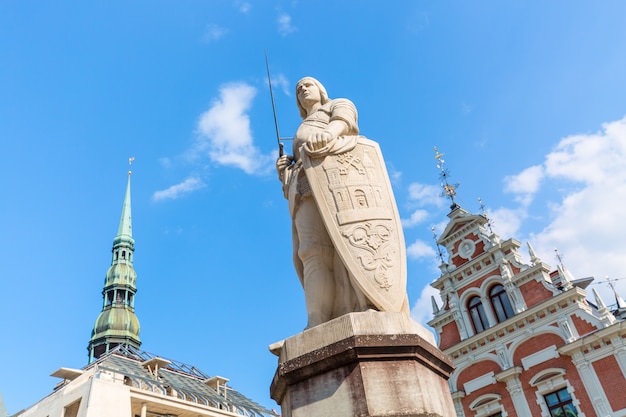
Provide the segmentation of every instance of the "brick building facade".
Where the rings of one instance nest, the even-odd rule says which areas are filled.
[[[562,263],[554,271],[539,259],[529,244],[530,263],[525,263],[519,253],[520,243],[514,239],[502,240],[491,231],[484,216],[471,214],[454,204],[449,215],[450,221],[436,243],[447,249],[450,258],[440,266],[441,276],[430,285],[440,291],[442,306],[433,299],[434,318],[428,323],[437,331],[440,348],[451,357],[456,368],[449,381],[458,417],[536,417],[540,416],[619,417],[626,415],[626,306],[618,296],[618,310],[610,311],[596,291],[592,290],[594,302],[587,300],[587,289],[593,278],[575,279]]]

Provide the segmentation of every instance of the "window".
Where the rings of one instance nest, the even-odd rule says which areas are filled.
[[[64,412],[63,416],[66,417],[77,417],[78,413],[80,407],[81,399],[78,400],[65,407],[64,408]]]
[[[503,322],[509,318],[513,317],[514,313],[507,294],[505,289],[501,284],[497,284],[491,288],[489,293],[492,306],[496,316],[498,322]]]
[[[474,328],[474,332],[477,333],[484,331],[485,329],[489,327],[487,319],[483,305],[481,300],[479,296],[473,296],[468,302],[468,308],[471,320]]]
[[[554,417],[574,417],[579,416],[572,401],[572,398],[566,387],[555,392],[545,395],[544,398],[551,416]]]
[[[501,404],[501,396],[498,394],[490,393],[481,396],[477,398],[471,403],[469,405],[470,410],[474,412],[473,417],[503,417],[508,414],[505,414]]]

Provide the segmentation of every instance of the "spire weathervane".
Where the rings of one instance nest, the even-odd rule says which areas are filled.
[[[132,166],[132,164],[135,159],[135,157],[130,157],[128,161],[129,161],[129,169],[128,174],[131,175],[132,173],[131,169],[130,169]]]
[[[485,209],[485,205],[483,203],[481,198],[479,196],[478,200],[483,216],[487,221],[486,225],[490,233],[493,234],[493,232],[492,228],[493,224],[492,220],[488,217]]]
[[[450,208],[453,210],[457,208],[458,206],[454,199],[459,183],[451,184],[448,182],[449,172],[444,166],[443,153],[439,153],[437,147],[434,147],[435,155],[436,160],[437,158],[437,167],[441,170],[440,177],[440,184],[443,189],[441,196],[447,196],[451,200],[451,204]]]
[[[433,234],[433,238],[435,242],[437,248],[438,256],[442,264],[445,263],[444,256],[442,252],[441,247],[437,242],[437,235],[435,231],[435,227],[431,227],[431,230]]]
[[[554,248],[555,256],[559,264],[559,265],[563,266],[563,256],[559,253],[557,248]]]

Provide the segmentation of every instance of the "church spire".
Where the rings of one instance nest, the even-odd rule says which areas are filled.
[[[103,291],[103,305],[102,310],[95,323],[88,347],[89,355],[89,361],[91,362],[118,345],[123,344],[139,348],[141,343],[139,336],[139,322],[134,312],[134,302],[136,291],[136,274],[133,267],[134,249],[134,241],[132,234],[131,201],[130,186],[131,172],[129,169],[126,191],[118,231],[113,243],[111,265],[106,274]],[[135,158],[130,158],[128,162],[132,163]]]

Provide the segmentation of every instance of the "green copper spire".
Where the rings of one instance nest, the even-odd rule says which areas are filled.
[[[134,249],[134,240],[132,236],[130,183],[131,171],[129,171],[126,191],[117,235],[113,242],[111,265],[106,274],[103,292],[103,305],[102,310],[95,323],[88,347],[89,355],[89,361],[91,362],[118,345],[125,344],[138,348],[141,344],[139,336],[139,322],[134,312],[134,302],[136,291],[136,274],[133,267]],[[133,158],[128,161],[132,162]]]
[[[123,239],[133,243],[135,242],[132,238],[132,231],[131,200],[130,195],[131,191],[130,182],[131,175],[131,171],[129,171],[126,192],[117,235],[115,241],[121,240]]]

